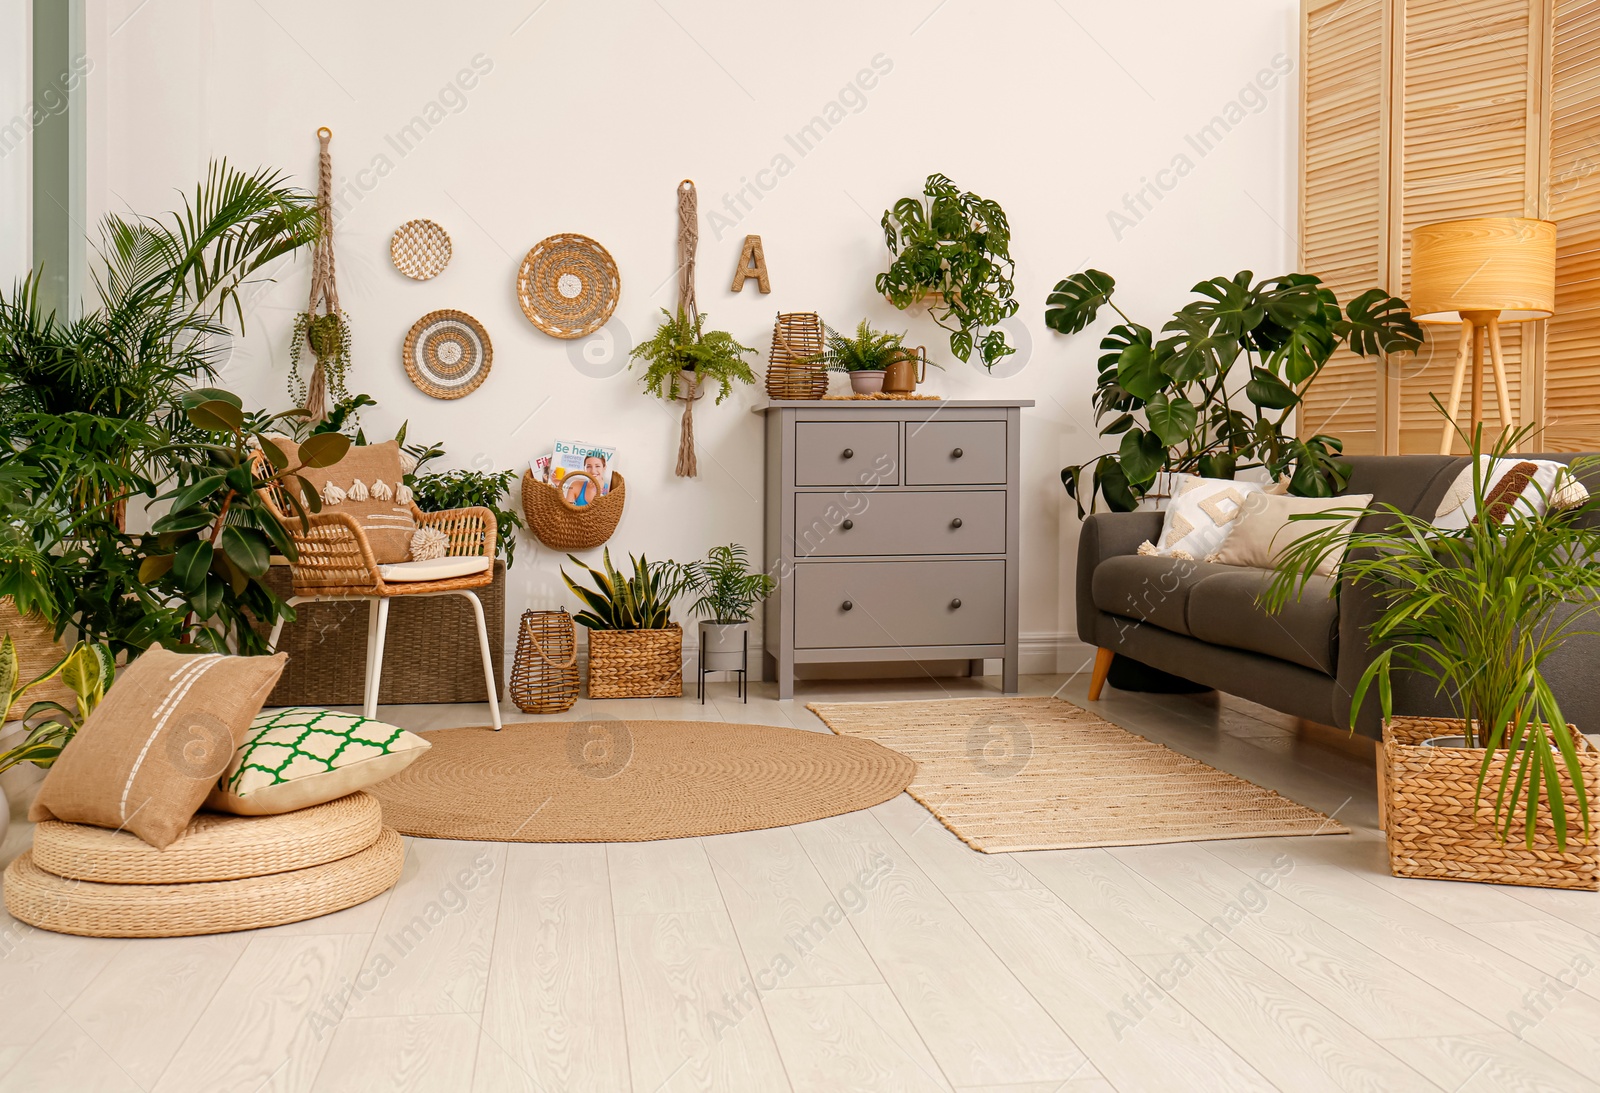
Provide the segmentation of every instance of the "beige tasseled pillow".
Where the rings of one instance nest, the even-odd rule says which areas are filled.
[[[397,441],[391,440],[384,443],[352,446],[343,459],[329,467],[304,472],[304,476],[320,493],[324,512],[342,512],[354,516],[365,533],[377,563],[388,564],[409,560],[412,537],[418,528],[411,510],[412,491],[402,483],[403,474],[400,448]],[[275,441],[294,465],[297,460],[297,446],[291,441]]]

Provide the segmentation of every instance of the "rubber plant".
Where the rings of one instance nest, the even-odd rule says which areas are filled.
[[[1314,275],[1292,274],[1255,280],[1250,271],[1200,282],[1191,290],[1198,295],[1156,331],[1133,321],[1114,303],[1115,279],[1091,268],[1060,281],[1047,298],[1047,326],[1067,336],[1084,330],[1106,306],[1122,320],[1103,335],[1093,404],[1102,437],[1120,437],[1115,451],[1063,469],[1060,478],[1082,517],[1099,496],[1115,511],[1132,511],[1167,471],[1230,479],[1240,470],[1263,467],[1272,477],[1289,476],[1289,493],[1315,497],[1333,496],[1349,480],[1340,439],[1322,434],[1300,439],[1289,420],[1335,352],[1341,348],[1376,359],[1419,349],[1424,335],[1402,300],[1374,287],[1343,305]]]
[[[1313,525],[1284,552],[1263,602],[1273,612],[1302,595],[1324,557],[1342,557],[1339,584],[1364,588],[1376,599],[1380,609],[1367,634],[1377,653],[1352,692],[1351,724],[1375,685],[1384,719],[1394,715],[1393,674],[1400,669],[1433,680],[1461,720],[1467,748],[1485,748],[1472,809],[1459,814],[1470,825],[1485,790],[1492,789],[1494,821],[1501,841],[1510,839],[1518,812],[1531,850],[1540,816],[1549,816],[1559,848],[1564,852],[1574,824],[1562,795],[1563,774],[1574,795],[1582,834],[1591,838],[1591,807],[1576,749],[1578,743],[1542,670],[1545,660],[1570,637],[1595,636],[1600,607],[1600,498],[1589,496],[1574,506],[1557,503],[1562,483],[1537,506],[1511,505],[1501,519],[1486,519],[1487,469],[1481,424],[1469,439],[1476,517],[1460,530],[1439,528],[1429,520],[1384,503],[1292,519],[1324,520],[1321,529]],[[1498,463],[1538,433],[1532,424],[1503,434],[1490,453]],[[1590,456],[1573,462],[1568,473],[1574,479],[1600,462]],[[1510,756],[1493,785],[1489,781],[1496,757]],[[1375,515],[1382,520],[1350,520]]]
[[[298,557],[294,541],[258,491],[274,490],[301,520],[321,507],[318,491],[300,472],[337,463],[351,447],[350,438],[338,432],[317,433],[298,446],[298,462],[293,463],[268,434],[285,418],[306,416],[302,408],[271,415],[245,413],[237,396],[213,388],[186,393],[182,404],[189,422],[205,436],[201,442],[174,446],[181,463],[177,487],[157,499],[168,502],[169,511],[152,525],[152,543],[140,566],[139,579],[186,607],[175,638],[179,644],[213,652],[264,653],[267,645],[256,624],[268,626],[279,618],[294,619],[293,611],[264,583],[273,550],[293,562]]]
[[[998,203],[960,189],[951,179],[938,172],[927,177],[922,196],[902,198],[883,214],[881,225],[889,252],[895,257],[888,270],[876,276],[876,290],[901,310],[926,302],[936,323],[950,332],[950,351],[963,362],[969,360],[975,348],[986,370],[1014,352],[998,324],[1016,313],[1020,304],[1013,298],[1014,263],[1009,253],[1010,231],[1006,214]]]

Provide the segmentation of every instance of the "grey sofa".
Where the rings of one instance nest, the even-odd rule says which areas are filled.
[[[1136,554],[1140,542],[1159,538],[1163,518],[1161,512],[1099,513],[1085,519],[1080,540],[1077,589],[1078,633],[1100,650],[1090,694],[1097,697],[1114,652],[1167,672],[1320,723],[1349,728],[1353,690],[1371,659],[1366,633],[1378,610],[1374,600],[1346,582],[1331,596],[1334,578],[1315,578],[1303,598],[1273,616],[1254,602],[1270,580],[1268,571]],[[1367,494],[1409,513],[1431,515],[1467,461],[1465,456],[1348,457],[1353,469],[1347,493]],[[1546,663],[1546,674],[1569,721],[1588,733],[1600,730],[1600,638],[1574,637]],[[1395,712],[1448,715],[1451,706],[1429,680],[1413,675],[1395,680]],[[1374,688],[1356,720],[1354,730],[1375,739],[1381,738],[1380,713]],[[1533,457],[1571,462],[1574,453]],[[1363,526],[1372,530],[1383,525],[1376,514]],[[1586,483],[1591,492],[1600,493],[1592,474]]]

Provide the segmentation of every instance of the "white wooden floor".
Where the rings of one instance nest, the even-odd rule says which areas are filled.
[[[1040,1093],[1166,1090],[1568,1091],[1600,1088],[1600,895],[1391,879],[1375,821],[1371,763],[1297,734],[1294,721],[1233,699],[1126,695],[1109,690],[1097,709],[1115,722],[1340,817],[1354,835],[984,856],[968,850],[907,796],[850,816],[779,830],[649,844],[515,845],[410,840],[404,878],[392,893],[337,915],[277,929],[199,939],[119,941],[55,936],[0,917],[0,1093],[15,1091],[548,1091],[965,1091]],[[812,684],[797,703],[756,696],[744,707],[723,687],[705,708],[686,700],[582,703],[569,715],[727,719],[822,729],[803,702],[993,694],[990,680]],[[387,719],[417,729],[485,723],[483,707],[386,707]],[[1024,689],[1084,702],[1084,678],[1030,677]],[[29,841],[20,823],[0,854],[8,860]]]

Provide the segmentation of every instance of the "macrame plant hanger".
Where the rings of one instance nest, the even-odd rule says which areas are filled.
[[[315,363],[308,383],[304,407],[309,412],[311,423],[321,423],[328,415],[328,380],[324,357],[337,342],[337,338],[330,343],[326,332],[333,332],[334,324],[345,322],[338,300],[333,241],[334,222],[332,212],[331,128],[321,127],[317,133],[320,147],[317,207],[321,223],[321,230],[313,247],[313,264],[311,286],[307,312],[310,322],[307,338]],[[336,316],[334,320],[324,319],[318,324],[319,305],[323,316]]]
[[[684,179],[678,186],[678,271],[679,309],[688,319],[692,328],[698,327],[698,314],[695,296],[695,261],[698,237],[697,195],[693,180]],[[678,477],[698,477],[693,425],[693,406],[698,394],[699,378],[697,370],[688,384],[681,420],[680,443],[675,472]]]

